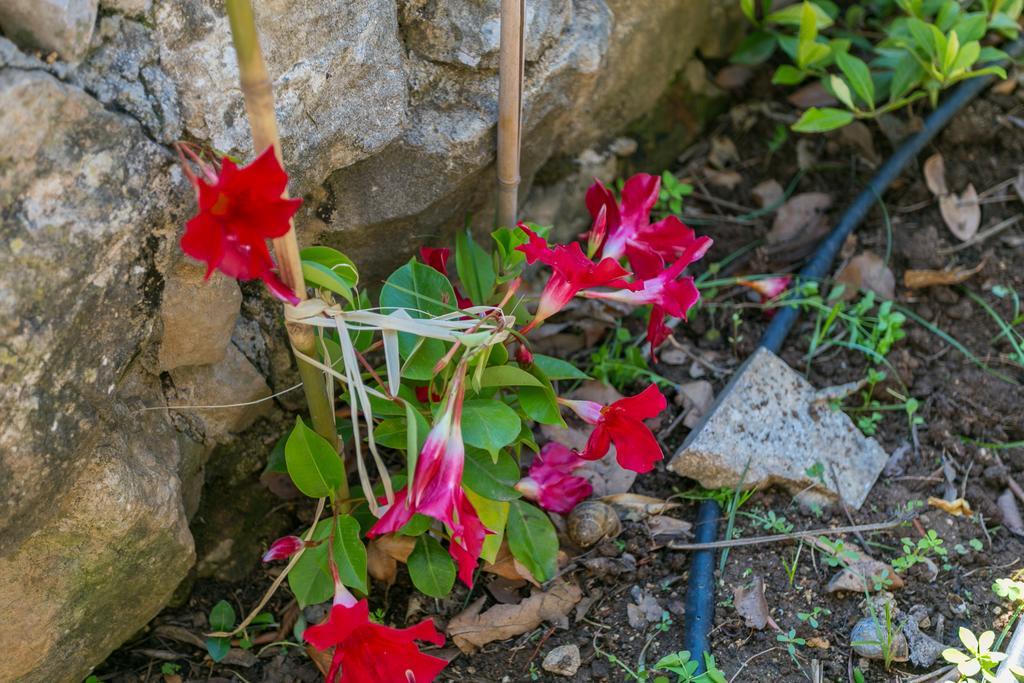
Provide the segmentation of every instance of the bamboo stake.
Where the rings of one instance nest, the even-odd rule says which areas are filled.
[[[278,160],[283,163],[274,107],[272,84],[262,55],[255,23],[251,0],[225,0],[239,67],[240,82],[248,118],[252,132],[254,150],[257,156],[269,147],[273,147]],[[314,429],[338,450],[339,444],[335,426],[332,397],[329,393],[323,374],[316,368],[295,355]],[[301,300],[307,298],[298,245],[293,224],[284,236],[273,240],[273,247],[282,279]],[[312,357],[316,356],[316,340],[313,327],[288,323],[286,327],[293,350]],[[339,494],[343,499],[348,497],[347,482]]]
[[[520,159],[522,112],[522,92],[524,76],[524,0],[501,0],[498,109],[497,146],[497,222],[499,227],[513,227],[517,224],[518,192],[520,181]]]

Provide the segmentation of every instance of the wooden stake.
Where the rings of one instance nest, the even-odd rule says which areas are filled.
[[[497,148],[497,223],[499,227],[513,227],[517,224],[518,192],[520,181],[520,162],[522,107],[522,92],[524,77],[524,0],[501,0],[498,109]]]
[[[252,132],[254,150],[257,156],[269,147],[273,147],[278,160],[283,163],[274,107],[272,84],[266,68],[258,38],[251,0],[225,0],[239,67],[240,82],[248,118]],[[335,427],[332,397],[328,393],[327,385],[321,371],[296,357],[314,429],[338,449],[339,443]],[[289,232],[272,242],[281,278],[301,300],[306,298],[306,290],[294,226],[290,225]],[[316,357],[316,340],[313,328],[305,325],[286,324],[292,349],[311,357]],[[347,499],[348,494],[346,485],[340,496]]]

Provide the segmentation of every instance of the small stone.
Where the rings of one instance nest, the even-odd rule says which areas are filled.
[[[809,488],[832,498],[840,497],[851,507],[860,508],[889,457],[877,442],[864,436],[846,414],[814,401],[815,389],[807,380],[770,351],[759,348],[736,374],[702,428],[691,433],[669,465],[669,469],[680,475],[698,480],[704,488],[736,487],[741,479],[746,487],[780,485],[794,494]],[[807,475],[808,469],[824,465],[824,483]]]
[[[158,358],[158,369],[162,372],[185,366],[208,365],[220,362],[224,359],[239,312],[242,298],[238,285],[234,280],[218,273],[206,281],[204,267],[183,261],[167,275],[160,311],[163,333]]]
[[[581,656],[578,646],[574,644],[569,644],[556,647],[549,652],[545,657],[542,664],[544,670],[554,674],[566,677],[571,677],[576,674],[581,664]]]
[[[65,60],[76,61],[82,57],[89,46],[96,21],[98,6],[97,0],[4,0],[0,5],[0,30],[14,42],[22,47],[56,51]]]
[[[614,140],[610,146],[610,150],[617,156],[622,157],[629,157],[636,153],[638,146],[638,142],[632,138],[624,137],[619,137]]]

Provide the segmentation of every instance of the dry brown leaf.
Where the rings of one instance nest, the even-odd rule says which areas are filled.
[[[928,158],[923,165],[923,174],[929,191],[936,197],[941,197],[950,194],[946,182],[944,160],[941,154],[937,153]]]
[[[762,631],[767,625],[769,618],[769,608],[765,596],[765,588],[763,579],[759,576],[754,576],[751,586],[737,586],[733,592],[733,601],[736,611],[744,620],[747,627]]]
[[[724,170],[739,160],[739,155],[735,144],[730,137],[718,135],[720,136],[713,136],[710,143],[710,150],[708,154],[708,161],[715,169]]]
[[[830,647],[830,642],[826,639],[819,637],[811,637],[806,639],[806,643],[807,647],[824,650],[828,650]]]
[[[305,649],[307,654],[324,677],[328,674],[333,656],[334,648],[330,648],[322,651],[318,650],[311,645],[306,644]]]
[[[885,264],[882,258],[870,251],[865,251],[849,261],[836,277],[836,281],[847,285],[842,297],[848,300],[856,297],[858,289],[867,289],[883,297],[890,299],[895,296],[895,277],[892,272]]]
[[[526,567],[513,557],[506,539],[504,539],[495,557],[494,562],[486,563],[480,568],[484,571],[512,581],[525,580],[537,586],[541,585],[532,575]]]
[[[831,195],[819,192],[795,194],[781,206],[775,215],[772,228],[767,237],[768,243],[780,243],[793,241],[808,242],[813,241],[824,234],[827,229],[827,219],[826,212],[832,205]]]
[[[417,540],[413,537],[400,535],[393,533],[382,535],[374,540],[379,550],[399,562],[406,563],[415,546]]]
[[[738,172],[730,170],[721,171],[710,168],[705,168],[704,174],[708,181],[714,186],[725,189],[730,191],[735,189],[742,181],[742,177]]]
[[[757,206],[761,208],[773,205],[780,201],[784,195],[784,189],[780,183],[772,178],[758,183],[751,191],[751,196]]]
[[[1018,82],[1017,73],[1011,73],[1007,79],[999,81],[991,88],[992,93],[1005,96],[1013,93],[1017,86]]]
[[[1010,489],[1006,489],[997,499],[997,508],[1000,514],[1001,520],[1008,531],[1018,536],[1024,535],[1024,523],[1017,502],[1016,497]]]
[[[715,77],[714,82],[717,86],[725,90],[735,90],[743,87],[750,79],[753,75],[754,71],[749,66],[738,64],[733,64],[725,67],[718,71]]]
[[[969,269],[959,267],[951,269],[937,270],[926,269],[922,270],[908,270],[904,272],[904,286],[911,289],[916,289],[942,285],[949,285],[962,283],[981,270],[984,266],[984,260],[973,268]]]
[[[164,673],[163,678],[164,683],[183,683],[183,680],[180,675],[176,674]]]
[[[935,497],[929,497],[926,502],[931,506],[939,509],[955,517],[966,516],[968,517],[973,516],[973,512],[968,501],[963,498],[958,498],[952,501],[947,501],[941,498]]]
[[[801,109],[806,109],[812,107],[827,107],[836,105],[838,102],[824,86],[820,80],[816,80],[811,83],[798,89],[789,95],[786,99],[793,105]]]
[[[977,234],[981,221],[981,207],[978,201],[978,196],[973,184],[969,184],[961,195],[951,194],[945,195],[939,198],[940,211],[944,221],[952,233],[959,239],[965,243]]]
[[[664,515],[654,515],[647,520],[647,527],[652,538],[659,540],[680,539],[690,537],[692,529],[692,524],[684,520]]]
[[[397,559],[380,547],[380,542],[383,537],[379,537],[371,540],[367,545],[367,571],[372,578],[389,586],[395,582],[397,575]]]
[[[898,589],[904,587],[904,581],[889,564],[875,559],[868,555],[851,543],[845,541],[841,547],[841,559],[846,565],[830,580],[825,592],[847,591],[855,593],[874,592],[880,589]],[[809,542],[823,552],[835,555],[834,546],[820,539],[813,539]]]
[[[662,499],[633,493],[619,493],[602,497],[601,501],[610,505],[618,512],[621,519],[627,521],[641,521],[653,515],[661,515],[672,509],[680,507],[680,503],[671,503]]]
[[[866,124],[861,121],[855,121],[839,129],[839,137],[842,142],[858,150],[861,154],[869,163],[876,164],[882,160],[874,147],[873,140],[873,134]]]
[[[470,654],[488,643],[513,637],[531,631],[545,621],[560,622],[567,626],[569,613],[582,597],[581,589],[560,579],[551,584],[547,591],[537,591],[517,605],[496,605],[485,611],[480,612],[487,598],[482,596],[448,623],[447,632],[452,638],[455,645],[464,653]]]

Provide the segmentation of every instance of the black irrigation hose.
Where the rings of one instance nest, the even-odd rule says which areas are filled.
[[[949,94],[925,120],[922,129],[903,142],[878,170],[866,187],[853,201],[827,237],[818,247],[811,259],[798,275],[800,280],[817,281],[825,276],[845,241],[902,171],[949,122],[962,108],[994,81],[995,75],[965,80]],[[710,653],[709,633],[713,622],[715,601],[714,580],[714,550],[701,550],[692,553],[685,607],[683,646],[698,663],[697,674],[706,671],[703,653]],[[794,306],[779,308],[759,341],[759,346],[778,354],[800,311]],[[699,505],[695,530],[695,543],[716,541],[718,520],[722,510],[715,500],[705,500]],[[1017,57],[1024,49],[1024,37],[1008,45],[1004,50],[1012,57]]]

